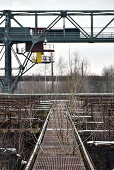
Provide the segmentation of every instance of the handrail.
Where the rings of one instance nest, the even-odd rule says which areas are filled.
[[[80,135],[79,135],[77,130],[73,122],[68,110],[67,111],[67,115],[71,123],[72,127],[73,128],[77,138],[80,144],[81,148],[83,152],[88,165],[90,170],[95,170],[95,169],[89,157],[84,145],[80,137]]]
[[[42,130],[36,144],[32,154],[26,166],[25,170],[31,170],[33,166],[38,152],[40,148],[41,143],[45,133],[49,119],[50,116],[52,112],[52,108],[51,108],[49,113],[48,114],[48,115],[45,122]]]
[[[84,96],[104,96],[102,97],[107,96],[105,97],[110,96],[108,97],[113,96],[114,96],[114,93],[52,93],[40,94],[42,93],[36,94],[16,94],[4,93],[0,93],[0,97],[5,96],[9,96],[10,98],[10,96],[14,97],[18,96],[16,97],[20,96],[19,97],[23,96],[21,97],[25,96],[24,97],[28,96],[32,97],[36,97],[51,96],[81,96],[79,97]]]

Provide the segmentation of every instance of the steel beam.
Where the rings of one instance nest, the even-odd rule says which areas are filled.
[[[9,35],[9,30],[11,26],[11,20],[10,15],[11,17],[11,11],[5,11],[6,18],[5,25],[4,41],[5,49],[5,77],[3,89],[3,92],[10,92],[11,84],[12,83],[11,80],[12,71],[11,60],[11,44],[9,40],[9,36],[8,33]]]
[[[93,13],[91,13],[91,38],[93,38]]]
[[[25,67],[28,65],[28,61],[30,61],[31,51],[35,43],[42,42],[46,39],[48,43],[101,43],[109,43],[114,42],[114,32],[110,32],[110,34],[104,33],[104,32],[107,28],[114,20],[114,10],[24,10],[20,11],[3,10],[5,11],[0,11],[0,43],[2,43],[5,47],[5,77],[2,84],[3,86],[3,92],[13,92],[18,81],[21,76],[31,68],[34,64],[31,67],[27,68]],[[11,63],[12,59],[11,51],[13,44],[22,43],[26,43],[28,42],[32,42],[32,45],[30,50],[28,54],[24,55],[25,56],[25,60],[22,65],[21,62],[16,54],[13,49],[13,52],[15,55],[19,64],[19,71],[14,81],[12,81],[12,67]],[[112,16],[112,18],[99,32],[95,33],[94,30],[95,28],[93,23],[95,15],[96,16]],[[35,34],[33,35],[30,34],[30,28],[28,27],[24,27],[18,20],[18,16],[33,16],[35,25],[34,23]],[[42,16],[42,17],[46,16],[50,17],[52,16],[56,16],[56,18],[50,23],[48,25],[43,32],[39,34],[38,31],[38,26],[40,27],[38,23],[39,19],[38,16]],[[75,16],[90,16],[91,21],[90,28],[90,32],[89,32],[72,17]],[[74,26],[79,29],[79,36],[73,35],[70,31],[69,35],[67,35],[65,29],[65,19],[68,19],[73,25]],[[60,35],[58,35],[58,32],[55,32],[54,37],[51,33],[47,32],[61,20],[62,18],[63,22],[61,26],[63,33]],[[12,19],[18,26],[19,27],[12,27],[11,24]],[[1,27],[1,23],[5,22],[5,27]],[[4,57],[1,53],[0,60]]]

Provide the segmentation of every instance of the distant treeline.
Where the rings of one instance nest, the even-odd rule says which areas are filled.
[[[89,76],[83,76],[72,74],[73,75],[61,76],[54,76],[53,78],[50,76],[26,76],[22,77],[20,82],[18,84],[16,91],[16,93],[48,93],[52,92],[52,81],[54,81],[53,84],[54,84],[53,91],[56,92],[61,93],[76,92],[95,93],[110,93],[114,92],[114,77],[112,76],[107,75],[101,76],[97,76],[93,75]]]

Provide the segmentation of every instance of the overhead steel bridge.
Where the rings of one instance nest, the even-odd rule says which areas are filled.
[[[5,11],[0,11],[0,18],[1,22],[0,25],[2,25],[5,21],[5,27],[0,27],[0,42],[3,43],[6,41],[6,36],[12,43],[33,42],[34,44],[38,42],[44,42],[45,39],[47,39],[47,42],[55,42],[59,43],[64,42],[62,43],[69,42],[99,42],[114,42],[114,27],[110,26],[113,22],[114,18],[113,19],[114,14],[114,10],[62,10],[49,10],[39,11],[41,10],[35,11],[17,11],[3,10]],[[24,18],[24,17],[29,16],[34,16],[35,26],[34,28],[24,26],[19,22],[17,18],[21,16]],[[109,20],[104,27],[97,26],[96,28],[94,25],[94,19],[96,16],[99,17],[103,16],[103,21],[107,20],[106,16],[109,16],[113,18]],[[40,16],[44,17],[49,16],[47,17],[55,16],[55,19],[47,26],[40,27],[38,24],[38,20],[41,20]],[[81,26],[74,17],[78,17],[81,16],[83,20],[85,16],[89,16],[87,23],[87,27]],[[52,28],[62,19],[63,19],[63,23],[60,28]],[[66,27],[65,23],[65,19],[69,21],[72,25],[72,27]],[[12,28],[11,23],[13,21],[18,25],[14,27],[13,26]],[[90,19],[91,23],[90,21],[90,27],[88,27],[88,23]]]
[[[31,59],[31,53],[34,48],[34,46],[40,43],[69,43],[105,43],[114,42],[114,29],[113,25],[114,17],[114,10],[57,10],[33,10],[29,11],[25,10],[19,11],[4,10],[0,12],[0,43],[1,48],[0,53],[0,62],[5,57],[5,78],[0,80],[3,92],[8,92],[13,93],[16,87],[20,77],[24,74],[36,64]],[[14,55],[18,63],[18,72],[15,80],[12,80],[12,65],[11,63],[12,59],[12,55]],[[15,44],[19,44],[22,43],[26,43],[26,47],[29,42],[30,47],[28,51],[24,50],[20,52],[15,48]],[[98,25],[96,28],[94,24],[94,19],[102,17],[102,21],[106,21],[104,26]],[[26,17],[32,17],[32,22],[34,19],[34,26],[27,27]],[[42,26],[38,23],[42,22],[42,18],[46,17],[51,18],[52,16],[52,21],[47,20],[47,25]],[[84,25],[79,24],[77,17],[82,17]],[[59,29],[55,27],[60,20],[63,20]],[[24,61],[22,62],[19,56],[23,54]],[[25,20],[24,24],[21,23],[20,18],[26,19]],[[66,22],[67,20],[71,26],[67,25]],[[87,23],[85,23],[85,17],[87,17]],[[109,16],[108,21],[106,20]]]

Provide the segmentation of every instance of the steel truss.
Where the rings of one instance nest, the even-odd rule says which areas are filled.
[[[4,11],[0,11],[0,41],[1,45],[0,46],[2,46],[0,52],[0,62],[5,56],[5,77],[4,79],[0,79],[0,86],[2,86],[2,91],[4,92],[13,93],[16,87],[20,77],[24,74],[35,65],[30,59],[32,49],[36,43],[41,42],[45,42],[45,40],[50,43],[51,42],[55,43],[55,42],[59,43],[64,42],[62,43],[69,42],[85,42],[89,43],[100,42],[114,42],[114,28],[112,28],[112,31],[108,32],[104,32],[110,25],[114,20],[114,10],[95,10],[91,11],[87,10],[44,10],[32,11],[34,10],[28,11],[18,11],[2,10]],[[13,45],[20,43],[28,43],[26,42],[31,42],[31,47],[27,53],[23,52],[21,53],[25,58],[23,62],[23,64],[19,58],[19,54],[18,51],[14,49]],[[102,28],[96,33],[94,30],[95,30],[94,23],[94,17],[97,16],[104,16],[105,20],[106,16],[110,16],[111,18],[109,22]],[[24,17],[29,16],[35,17],[34,18],[34,33],[30,34],[30,28],[28,27],[24,27],[17,18],[20,16]],[[55,19],[46,27],[44,28],[42,32],[38,33],[39,24],[39,16],[45,17],[46,16],[50,17],[55,15]],[[75,16],[89,16],[90,18],[90,29],[89,27],[90,33],[73,18]],[[80,33],[79,36],[75,36],[74,33],[66,33],[66,30],[65,19],[69,21],[73,26],[73,27],[78,29]],[[18,69],[18,73],[14,80],[12,80],[12,55],[14,55],[19,65]],[[63,19],[62,28],[63,33],[59,34],[55,31],[53,35],[49,33],[49,30],[53,28],[61,19]],[[19,27],[12,27],[12,22],[16,23]],[[5,22],[5,26],[3,28],[2,26]],[[30,61],[31,65],[27,66]]]

